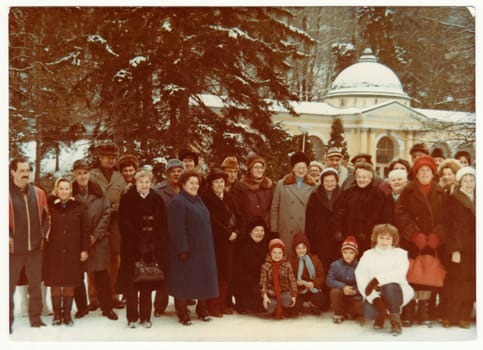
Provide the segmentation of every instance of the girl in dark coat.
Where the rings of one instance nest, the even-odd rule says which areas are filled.
[[[463,328],[469,328],[473,305],[476,300],[476,234],[475,181],[475,170],[471,167],[464,167],[459,170],[456,175],[458,186],[452,194],[445,210],[445,217],[448,225],[446,245],[447,274],[443,293],[445,304],[443,327],[449,327],[457,324]]]
[[[120,228],[122,237],[121,254],[121,263],[117,285],[117,291],[126,297],[126,314],[129,328],[136,328],[138,319],[145,328],[151,328],[152,291],[161,287],[163,281],[155,282],[133,282],[135,262],[142,260],[146,262],[156,261],[164,272],[166,269],[167,229],[167,222],[164,203],[161,197],[150,188],[153,177],[152,172],[141,169],[135,175],[136,185],[127,191],[120,201],[119,212]]]
[[[217,317],[222,317],[226,306],[228,286],[232,279],[233,257],[233,245],[239,234],[235,212],[235,204],[229,192],[225,192],[225,182],[228,176],[225,172],[220,169],[213,169],[207,178],[207,187],[202,196],[203,201],[210,212],[210,216],[215,252],[217,268],[219,289],[220,293],[219,297],[208,300],[208,310],[211,315]]]
[[[325,168],[321,174],[321,184],[311,195],[307,207],[305,232],[311,245],[311,251],[320,258],[324,266],[329,267],[330,263],[339,258],[339,252],[342,239],[342,235],[338,226],[338,201],[342,193],[338,183],[338,172],[333,168]]]
[[[355,167],[354,174],[356,185],[344,191],[341,200],[339,217],[341,230],[344,236],[354,235],[359,243],[359,251],[362,253],[371,247],[370,237],[372,230],[375,225],[383,222],[384,194],[379,188],[373,185],[374,173],[372,166],[369,163],[365,162]]]
[[[442,188],[434,180],[436,173],[436,164],[429,155],[417,158],[412,169],[414,180],[405,187],[396,203],[395,214],[395,221],[401,235],[401,248],[407,250],[410,260],[420,254],[426,254],[442,256],[441,244],[444,240],[443,206],[445,201],[446,195]],[[429,305],[432,292],[435,292],[435,288],[427,285],[412,285],[416,292],[415,297],[418,301],[418,321],[429,326],[432,326],[429,315]],[[401,318],[404,326],[410,326],[414,322],[416,305],[414,301],[406,306]]]
[[[191,321],[187,305],[188,299],[198,299],[196,310],[199,318],[204,321],[209,321],[207,306],[207,299],[218,297],[219,290],[212,231],[209,212],[198,194],[200,185],[201,175],[194,171],[186,171],[181,176],[180,181],[182,188],[181,192],[172,199],[168,206],[169,247],[168,270],[168,279],[167,283],[168,293],[175,297],[175,306],[180,323],[184,325],[190,325]]]
[[[51,229],[47,236],[44,266],[44,276],[45,284],[51,287],[51,295],[54,314],[53,325],[60,325],[63,319],[64,323],[69,326],[73,325],[71,314],[74,292],[74,288],[81,284],[82,264],[88,257],[89,237],[86,207],[72,198],[72,183],[66,178],[59,178],[55,183],[53,196],[49,197],[48,202],[51,218]]]
[[[264,312],[259,286],[261,266],[265,262],[266,254],[268,248],[269,236],[266,227],[266,221],[261,217],[253,217],[247,224],[248,233],[239,240],[235,249],[234,268],[234,294],[236,302],[236,308],[237,312],[242,314],[251,313],[260,313]]]

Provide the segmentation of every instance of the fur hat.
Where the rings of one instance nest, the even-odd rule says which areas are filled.
[[[449,158],[442,161],[438,168],[437,172],[439,177],[443,177],[442,176],[443,169],[448,168],[450,168],[455,175],[462,167],[459,161],[458,160]]]
[[[337,170],[333,168],[329,167],[326,167],[321,173],[320,178],[321,182],[323,182],[323,178],[326,176],[330,175],[334,175],[336,178],[337,183],[339,180],[339,176]]]
[[[258,216],[255,216],[248,221],[246,225],[247,233],[250,233],[254,228],[258,226],[262,226],[266,232],[266,230],[267,230],[265,221],[262,217]]]
[[[307,236],[302,232],[297,232],[293,237],[292,244],[292,248],[294,252],[296,248],[300,243],[306,244],[305,245],[307,248],[307,253],[310,249],[310,243]]]
[[[246,163],[248,172],[252,167],[253,167],[255,163],[262,163],[266,168],[266,162],[264,158],[260,156],[256,155],[254,155],[249,157],[248,156]]]
[[[431,154],[430,153],[428,146],[424,143],[417,143],[413,145],[410,150],[410,155],[417,151],[425,153],[427,155]]]
[[[82,159],[77,159],[73,164],[72,171],[73,171],[81,169],[90,170],[91,168],[86,161]]]
[[[284,254],[285,254],[285,245],[282,240],[281,240],[277,238],[270,240],[268,248],[269,254],[275,248],[281,248]]]
[[[116,158],[119,154],[120,153],[119,148],[115,143],[111,142],[107,142],[103,144],[102,144],[97,147],[97,151],[99,155],[114,156],[116,156]]]
[[[136,170],[139,166],[139,161],[137,157],[131,154],[125,154],[119,158],[118,163],[118,168],[121,169],[128,166],[133,166]]]
[[[471,174],[470,175],[476,176],[476,172],[474,168],[469,166],[464,167],[460,168],[456,174],[456,181],[459,182],[460,182],[463,176]]]
[[[177,167],[184,169],[184,165],[183,162],[178,159],[174,158],[168,161],[166,167],[165,172],[167,172],[171,169]]]
[[[185,159],[193,159],[195,164],[195,166],[197,166],[199,161],[197,153],[194,152],[188,149],[183,149],[179,151],[178,155],[178,159],[182,161]]]
[[[462,150],[456,153],[454,157],[455,159],[459,159],[461,157],[465,157],[467,160],[469,165],[471,165],[471,156],[469,152]]]
[[[357,254],[359,253],[357,240],[356,239],[354,236],[350,235],[349,236],[348,235],[342,244],[341,249],[342,252],[345,249],[351,249]]]
[[[431,156],[427,155],[428,156],[424,156],[417,158],[413,166],[412,171],[414,176],[416,175],[419,169],[420,168],[425,165],[430,167],[434,175],[437,171],[437,167],[436,164],[434,160]]]
[[[441,158],[445,159],[447,157],[445,157],[441,148],[435,148],[431,153],[431,157],[436,158]]]
[[[291,155],[290,159],[290,163],[292,168],[298,163],[302,162],[306,163],[307,167],[309,166],[310,162],[310,160],[308,156],[303,152],[295,152]]]
[[[333,146],[331,147],[329,147],[326,153],[326,158],[328,158],[334,156],[338,156],[342,158],[343,156],[342,151],[339,147]]]
[[[221,165],[221,169],[230,168],[239,169],[239,164],[237,158],[232,156],[229,156],[224,159]]]
[[[351,163],[354,164],[355,164],[356,160],[361,159],[359,158],[364,158],[366,162],[372,164],[372,156],[370,154],[364,153],[358,153],[351,159]]]
[[[213,181],[217,179],[222,178],[226,181],[225,182],[227,181],[228,175],[222,170],[218,168],[213,168],[215,169],[212,169],[207,178],[207,183],[211,186]]]

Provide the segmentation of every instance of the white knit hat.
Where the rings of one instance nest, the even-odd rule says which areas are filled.
[[[461,181],[462,177],[469,174],[475,176],[476,176],[476,173],[474,168],[469,166],[465,166],[467,167],[463,167],[457,171],[456,176],[456,181],[459,182]]]

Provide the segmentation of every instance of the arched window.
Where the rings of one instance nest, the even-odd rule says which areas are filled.
[[[390,162],[394,157],[394,143],[390,137],[384,136],[379,140],[377,144],[376,161],[377,163],[386,164]]]
[[[315,156],[315,160],[320,161],[325,158],[324,157],[326,149],[326,147],[320,139],[316,136],[310,135],[309,137],[309,141],[310,141],[312,145],[312,149]]]

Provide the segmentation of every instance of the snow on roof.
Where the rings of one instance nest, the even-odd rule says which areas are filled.
[[[429,118],[434,119],[439,121],[457,123],[476,123],[476,113],[454,111],[440,110],[428,109],[412,108],[415,110],[423,114]]]

